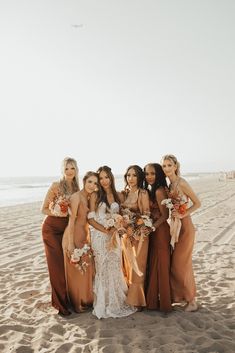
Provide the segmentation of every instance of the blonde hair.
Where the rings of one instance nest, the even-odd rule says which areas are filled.
[[[162,158],[162,162],[161,163],[162,165],[165,160],[169,160],[173,162],[176,167],[176,171],[175,172],[177,176],[180,176],[180,164],[177,159],[173,154],[166,154],[168,155],[164,155]]]
[[[65,157],[61,165],[61,170],[62,176],[60,180],[60,188],[61,188],[63,193],[65,194],[69,194],[68,186],[67,185],[64,174],[65,172],[65,170],[68,164],[72,164],[75,169],[75,175],[72,182],[72,193],[73,193],[80,190],[79,185],[78,168],[76,160],[70,157]]]

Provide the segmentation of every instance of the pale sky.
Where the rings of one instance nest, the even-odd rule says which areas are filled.
[[[1,134],[0,138],[1,164],[0,176],[16,176],[59,175],[61,160],[68,155],[77,159],[81,173],[92,170],[104,164],[109,165],[115,173],[123,173],[130,164],[144,165],[148,162],[159,162],[163,154],[174,153],[181,163],[183,172],[205,172],[235,169],[234,137],[235,133],[235,0],[98,0],[0,0],[0,98]]]

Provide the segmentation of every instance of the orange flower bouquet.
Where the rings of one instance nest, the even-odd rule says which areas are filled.
[[[70,203],[68,198],[64,196],[60,195],[59,195],[55,197],[53,201],[51,201],[49,205],[49,209],[54,216],[60,217],[64,217],[68,216],[69,212],[69,207]]]
[[[170,198],[162,200],[161,204],[166,206],[171,212],[174,210],[178,212],[180,215],[184,215],[186,213],[187,209],[187,205],[188,201],[186,195],[181,195],[183,196],[178,196],[175,198]],[[178,241],[181,228],[181,220],[171,215],[170,224],[170,228],[171,240],[170,244],[174,250],[175,245]]]
[[[129,236],[131,241],[137,240],[137,241],[141,240],[143,241],[145,239],[141,239],[147,236],[156,229],[153,226],[152,219],[147,215],[142,215],[132,212],[128,209],[124,209],[122,210],[123,218],[123,225],[126,230],[127,235]]]
[[[131,265],[135,272],[139,275],[141,275],[139,270],[135,259],[139,254],[141,250],[143,242],[148,235],[156,229],[153,226],[152,219],[147,215],[142,215],[132,212],[128,209],[123,208],[122,211],[124,222],[124,226],[126,229],[124,236],[123,247],[127,257],[129,258]],[[137,250],[135,246],[135,245],[137,245]]]

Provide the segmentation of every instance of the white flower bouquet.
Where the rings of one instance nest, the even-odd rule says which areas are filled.
[[[93,257],[92,249],[91,249],[90,245],[86,244],[81,248],[75,248],[72,254],[71,255],[70,263],[73,264],[83,275],[86,271],[88,266],[90,265],[92,257]]]

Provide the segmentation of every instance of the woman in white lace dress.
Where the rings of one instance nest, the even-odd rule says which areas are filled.
[[[114,318],[128,316],[137,310],[125,303],[127,287],[122,270],[122,251],[119,237],[117,235],[115,246],[110,247],[110,241],[115,229],[113,228],[109,229],[105,228],[107,217],[108,214],[119,213],[119,206],[120,200],[114,184],[114,177],[109,167],[103,166],[98,169],[99,180],[100,188],[98,192],[91,195],[90,204],[90,211],[88,214],[88,219],[91,226],[91,244],[95,258],[95,269],[96,273],[94,283],[94,306],[93,313],[98,319],[112,317]]]

